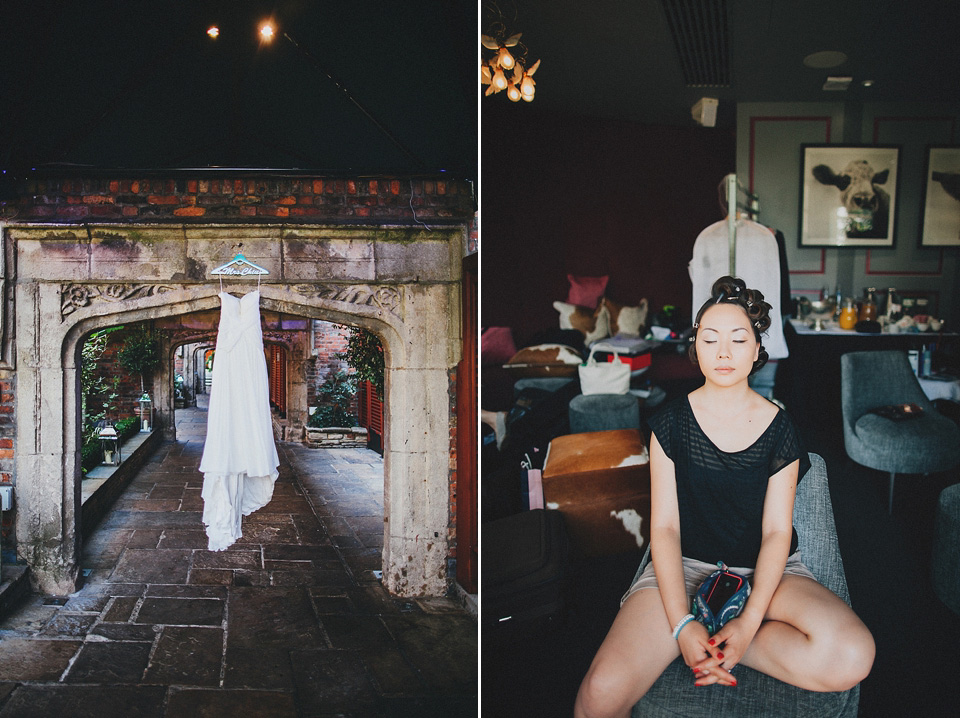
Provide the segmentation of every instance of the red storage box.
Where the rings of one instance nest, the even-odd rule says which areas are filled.
[[[632,371],[636,371],[648,368],[652,362],[652,357],[651,352],[647,351],[640,354],[629,355],[621,354],[616,355],[620,362],[628,364]],[[613,361],[614,355],[609,353],[605,361]]]

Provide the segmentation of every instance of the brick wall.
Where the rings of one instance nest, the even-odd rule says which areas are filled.
[[[475,214],[469,183],[452,179],[388,178],[343,179],[296,177],[224,177],[216,178],[32,178],[19,183],[19,220],[58,221],[103,221],[172,220],[188,222],[277,220],[299,222],[322,221],[394,221],[469,220]]]
[[[352,373],[345,360],[339,359],[336,355],[346,350],[350,331],[348,327],[324,320],[314,320],[314,347],[315,354],[311,367],[308,371],[308,385],[311,389],[311,394],[308,400],[310,406],[317,406],[317,392],[328,376],[342,369]],[[355,417],[358,413],[358,399],[355,394],[349,410]]]

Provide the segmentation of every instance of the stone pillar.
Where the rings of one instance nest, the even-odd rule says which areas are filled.
[[[16,459],[17,493],[17,532],[18,553],[30,566],[32,579],[40,592],[63,596],[76,590],[78,574],[79,537],[76,519],[80,492],[77,461],[76,426],[78,414],[76,383],[76,355],[63,355],[64,326],[52,320],[60,316],[60,294],[57,284],[31,282],[17,286],[17,444]],[[65,431],[65,418],[72,418],[72,432]]]

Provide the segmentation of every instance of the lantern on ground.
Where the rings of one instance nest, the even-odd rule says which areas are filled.
[[[119,466],[121,462],[121,454],[120,450],[119,437],[115,427],[112,423],[106,421],[102,422],[98,430],[98,437],[101,443],[104,458],[103,463],[107,465]]]
[[[141,432],[151,432],[153,425],[153,408],[152,401],[148,394],[145,392],[138,401],[140,417]]]

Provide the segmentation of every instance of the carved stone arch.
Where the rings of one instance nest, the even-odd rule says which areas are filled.
[[[34,581],[42,592],[62,595],[76,590],[80,542],[79,531],[77,353],[81,338],[94,329],[219,307],[219,287],[194,268],[226,254],[242,234],[246,256],[276,272],[261,284],[261,307],[278,312],[363,327],[379,336],[385,352],[386,429],[384,439],[384,524],[383,581],[388,590],[397,595],[439,595],[447,592],[450,474],[450,413],[449,372],[458,359],[459,331],[458,319],[460,230],[425,232],[371,227],[306,228],[193,226],[159,226],[110,227],[111,234],[131,234],[130,242],[104,241],[92,227],[86,233],[53,231],[41,226],[8,226],[7,237],[15,242],[16,429],[15,476],[17,492],[16,536],[18,552],[30,566]],[[240,293],[250,290],[250,281],[230,280],[223,289]],[[140,281],[146,267],[151,281]]]

